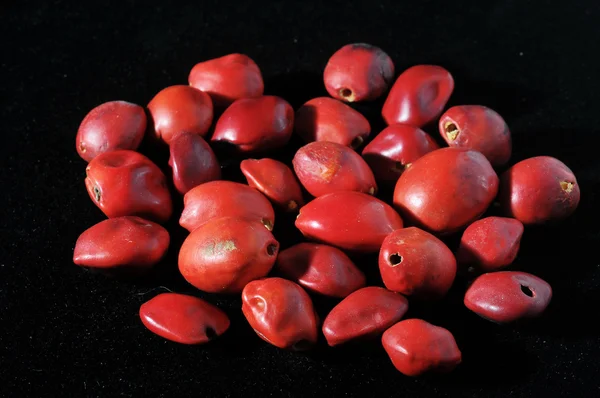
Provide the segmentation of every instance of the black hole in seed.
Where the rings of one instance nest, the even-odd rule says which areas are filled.
[[[206,327],[205,330],[205,334],[209,340],[213,340],[214,339],[218,336],[215,330],[211,327]]]
[[[355,149],[359,147],[363,143],[364,139],[360,136],[356,136],[351,142],[351,147]]]
[[[302,339],[293,344],[292,349],[293,350],[298,351],[302,351],[306,350],[310,348],[312,344],[308,340]]]
[[[395,253],[389,256],[389,261],[392,265],[396,265],[400,264],[403,260],[402,256],[397,253]]]
[[[94,194],[95,198],[96,201],[100,201],[101,197],[100,189],[96,186],[93,189]]]
[[[527,286],[521,285],[520,287],[522,292],[527,296],[529,297],[533,297],[534,295],[533,291]]]
[[[340,91],[340,95],[343,97],[348,97],[352,95],[352,91],[348,88],[342,88]]]
[[[273,256],[277,251],[277,247],[279,247],[275,244],[269,244],[267,247],[267,251],[268,255]]]

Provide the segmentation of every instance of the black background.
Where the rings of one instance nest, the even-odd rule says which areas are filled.
[[[72,1],[5,2],[0,8],[0,130],[4,141],[0,148],[0,228],[2,235],[0,251],[0,396],[59,396],[63,397],[310,396],[323,392],[331,396],[599,396],[599,331],[597,325],[600,279],[598,255],[598,195],[600,167],[592,137],[598,136],[600,9],[597,1],[476,1],[456,3],[449,1],[390,1],[305,3],[198,1],[180,5],[163,1]],[[380,46],[392,56],[398,72],[416,63],[443,64],[455,76],[456,88],[450,104],[487,104],[505,117],[514,135],[514,162],[537,154],[560,157],[577,175],[583,197],[576,215],[557,226],[527,229],[515,268],[535,273],[554,287],[554,299],[543,319],[504,327],[489,323],[466,311],[461,302],[466,281],[459,279],[446,300],[426,307],[413,302],[409,316],[419,316],[452,330],[463,353],[463,363],[453,374],[411,379],[395,371],[378,342],[329,350],[322,341],[315,350],[304,354],[281,351],[262,342],[250,329],[241,315],[239,298],[206,296],[186,285],[176,272],[177,247],[185,236],[175,218],[170,224],[174,242],[167,260],[144,280],[124,280],[86,272],[72,264],[72,250],[79,233],[105,218],[89,199],[83,183],[85,164],[75,152],[75,135],[80,121],[91,108],[105,101],[121,99],[145,105],[164,86],[186,83],[189,70],[197,62],[234,52],[247,53],[261,66],[267,94],[281,95],[296,108],[310,98],[326,94],[320,75],[329,56],[344,43],[365,42]],[[140,304],[167,289],[206,297],[229,313],[233,325],[222,338],[204,347],[180,346],[153,335],[141,325],[137,313]],[[295,239],[291,220],[279,217],[275,231],[285,248]],[[382,128],[379,102],[357,106],[370,119],[375,133]],[[376,284],[376,263],[369,257],[356,259]],[[227,176],[237,178],[236,163],[221,156]],[[323,318],[333,303],[317,298],[318,308]],[[163,152],[150,149],[149,154],[167,170]],[[436,127],[425,129],[437,137]],[[279,158],[293,153],[292,147]]]

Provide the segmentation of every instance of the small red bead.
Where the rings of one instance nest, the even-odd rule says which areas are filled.
[[[336,346],[354,340],[376,337],[402,318],[408,309],[408,300],[403,296],[380,287],[371,286],[360,289],[351,294],[334,307],[324,321],[322,329],[329,346]]]
[[[408,376],[418,376],[428,372],[437,372],[444,373],[452,370],[462,362],[462,355],[452,334],[447,330],[419,319],[406,319],[389,328],[383,335],[382,342],[384,348],[397,370]]]
[[[437,118],[442,112],[454,89],[454,81],[451,74],[441,66],[425,65],[418,65],[410,68],[400,74],[390,91],[383,107],[382,113],[383,117],[388,124],[406,124],[421,127]]]
[[[176,189],[183,195],[193,188],[201,184],[221,178],[221,169],[217,159],[214,153],[206,141],[200,136],[196,134],[186,133],[181,133],[172,139],[170,146],[170,155],[169,164],[172,168],[173,180]]]
[[[78,130],[76,139],[78,152],[81,157],[88,162],[101,153],[119,149],[136,150],[144,137],[147,122],[144,110],[141,106],[123,101],[111,101],[100,105],[89,112],[83,120]]]
[[[370,133],[371,129],[369,122],[363,115],[349,106],[337,100],[326,97],[320,97],[308,101],[297,110],[295,120],[295,130],[302,138],[305,142],[309,143],[315,141],[324,141],[333,142],[356,149],[366,140]]]
[[[483,214],[496,196],[498,189],[498,178],[488,160],[480,152],[459,148],[442,148],[429,153],[414,162],[410,168],[404,171],[396,185],[394,193],[394,204],[401,214],[418,226],[436,234],[445,234],[457,231],[471,223]]]
[[[389,290],[423,299],[438,299],[444,296],[452,286],[456,273],[456,261],[452,252],[444,243],[431,234],[414,227],[397,230],[388,235],[383,242],[379,256],[379,267],[384,284]]]
[[[256,98],[247,98],[237,100],[226,109],[217,122],[211,142],[225,142],[234,146],[239,152],[248,153],[256,153],[285,146],[291,137],[294,124],[294,111],[290,104],[281,98],[274,96],[264,96]]]
[[[230,322],[226,314],[218,308],[199,298],[175,293],[161,293],[140,306],[139,315],[143,324],[152,332],[166,339],[183,344],[203,344],[223,334],[229,328]]]
[[[169,144],[174,137],[183,132],[191,133],[205,136],[209,129],[213,119],[213,105],[209,95],[192,87],[180,85],[168,87],[159,92],[148,104],[148,108],[152,118],[153,126],[153,131],[156,137]]]
[[[499,217],[488,217],[483,219],[476,221],[467,228],[462,235],[459,248],[457,252],[457,259],[460,265],[465,269],[468,267],[470,272],[489,272],[498,270],[511,264],[514,260],[519,250],[521,238],[524,230],[523,224],[516,219]]]
[[[184,197],[184,208],[178,223],[190,232],[212,219],[228,216],[241,217],[261,222],[269,230],[273,229],[275,218],[273,207],[267,198],[255,189],[243,184],[229,181],[212,181],[200,185],[187,192]]]
[[[73,260],[75,264],[86,267],[99,268],[130,267],[138,269],[148,268],[159,262],[164,256],[169,246],[170,236],[166,229],[157,224],[138,217],[125,216],[104,220],[83,232],[77,240],[74,251]]]
[[[296,227],[308,238],[348,250],[360,252],[378,252],[386,236],[393,231],[403,227],[403,221],[396,211],[384,202],[370,195],[351,191],[341,191],[319,197],[302,207],[295,223]]]
[[[571,215],[576,209],[580,200],[580,189],[574,174],[566,165],[559,160],[548,156],[540,156],[523,160],[513,166],[501,176],[500,203],[504,213],[508,217],[514,217],[526,225],[547,223],[561,220]]]
[[[209,94],[216,108],[225,108],[237,99],[259,97],[263,95],[264,87],[263,79],[259,68],[253,60],[245,55],[235,53],[198,63],[192,69],[188,78],[190,86],[200,90]]]
[[[268,278],[248,283],[242,291],[242,311],[250,325],[261,339],[277,347],[297,351],[306,350],[316,343],[318,336],[318,319],[309,295],[299,286],[293,282],[280,278]]]
[[[321,141],[310,143],[300,148],[296,153],[293,159],[293,167],[301,183],[311,195],[318,197],[330,193],[340,191],[356,191],[375,195],[377,191],[377,186],[374,175],[362,157],[350,148],[340,144],[332,142]]]
[[[368,101],[374,100],[381,96],[388,88],[394,77],[394,65],[390,57],[380,48],[364,43],[356,43],[344,46],[333,54],[326,65],[324,72],[324,83],[329,94],[336,99],[349,102]]]
[[[293,246],[280,252],[277,259],[275,268],[282,276],[295,282],[310,291],[328,296],[344,298],[354,291],[365,286],[365,276],[345,253],[334,247],[326,245],[305,242]]]
[[[515,321],[522,318],[529,318],[539,316],[546,308],[552,299],[552,290],[549,284],[536,276],[524,272],[508,271],[500,271],[481,275],[471,284],[464,297],[464,303],[471,311],[488,320],[499,323],[506,323]]]
[[[200,227],[194,230],[186,239],[181,247],[179,254],[179,269],[181,273],[188,282],[200,290],[213,293],[240,293],[245,285],[251,281],[266,276],[274,265],[279,249],[279,244],[270,232],[259,222],[237,217],[223,217],[209,220]]]
[[[512,144],[510,131],[504,119],[495,111],[484,106],[476,105],[467,105],[463,106],[456,106],[449,109],[441,116],[438,127],[441,135],[449,146],[471,149],[481,152],[494,167],[505,165],[509,160],[512,152]]]
[[[150,159],[136,152],[128,150],[118,150],[101,154],[93,159],[87,166],[85,183],[89,196],[107,217],[136,216],[160,222],[165,222],[170,218],[172,211],[172,203],[164,174]]]
[[[432,137],[419,128],[408,125],[403,125],[398,124],[389,126],[383,130],[363,149],[362,154],[363,157],[373,172],[378,182],[385,184],[395,184],[403,171],[411,166],[417,159],[434,150],[439,149],[439,145],[434,141]]]
[[[242,161],[240,165],[241,170],[246,178],[249,185],[262,193],[280,208],[286,211],[296,211],[305,204],[300,186],[293,171],[285,164],[272,159],[265,158],[260,160],[252,159],[247,159]]]

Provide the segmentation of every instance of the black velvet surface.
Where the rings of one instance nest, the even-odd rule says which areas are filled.
[[[479,396],[484,397],[598,396],[600,262],[598,258],[598,196],[600,169],[594,139],[598,137],[600,10],[598,1],[470,1],[459,4],[450,1],[288,2],[255,2],[199,1],[101,1],[6,1],[0,8],[0,108],[2,135],[0,170],[2,189],[0,196],[0,396],[110,397],[315,396]],[[83,183],[86,163],[75,152],[75,135],[80,121],[91,108],[105,101],[121,99],[145,105],[164,86],[186,83],[188,73],[194,63],[237,51],[250,55],[262,69],[267,93],[283,96],[296,108],[309,98],[326,95],[321,74],[329,56],[343,44],[364,41],[381,47],[392,56],[398,72],[418,63],[440,64],[452,72],[457,86],[449,104],[485,104],[502,114],[512,130],[514,143],[512,163],[536,155],[556,156],[573,169],[581,186],[582,200],[576,215],[559,225],[526,230],[514,269],[531,272],[547,280],[554,288],[554,298],[544,317],[535,321],[501,326],[484,321],[464,308],[462,298],[467,281],[459,278],[448,297],[439,303],[424,305],[411,301],[410,317],[421,317],[452,331],[463,353],[463,364],[451,375],[406,378],[395,370],[378,342],[331,349],[321,340],[315,350],[304,353],[285,352],[261,342],[242,317],[240,298],[202,294],[186,284],[176,270],[177,251],[186,234],[177,224],[177,213],[168,226],[174,238],[168,257],[148,276],[141,279],[111,278],[83,270],[72,263],[73,245],[81,232],[105,218],[88,197]],[[170,290],[198,295],[223,308],[232,320],[230,331],[207,346],[189,347],[165,341],[146,330],[138,319],[139,305],[157,294]],[[291,217],[278,216],[275,233],[284,248],[298,240]],[[384,127],[379,114],[382,101],[355,106],[370,119],[375,134]],[[374,284],[378,283],[375,256],[355,258]],[[238,161],[219,152],[226,176],[239,180]],[[168,172],[165,153],[146,144],[141,149]],[[322,319],[336,301],[315,298]],[[295,139],[289,148],[275,156],[289,160],[299,142]],[[425,129],[439,139],[434,125]],[[174,196],[178,212],[182,206],[180,197]]]

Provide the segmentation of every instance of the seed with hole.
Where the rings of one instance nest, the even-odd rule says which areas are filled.
[[[332,97],[346,102],[370,101],[380,97],[387,89],[394,76],[394,65],[391,59],[384,51],[377,47],[363,43],[347,44],[333,54],[326,65],[323,78],[327,90]]]
[[[226,314],[218,308],[199,298],[182,294],[170,293],[161,293],[140,306],[139,315],[144,325],[152,332],[166,339],[183,344],[201,344],[206,343],[223,334],[229,328],[230,322]]]
[[[437,299],[443,297],[451,287],[456,273],[456,261],[453,254],[445,244],[433,235],[429,233],[414,227],[393,230],[385,239],[381,247],[379,258],[379,267],[384,284],[389,290],[423,299]]]
[[[509,161],[512,151],[512,144],[510,131],[504,119],[495,111],[484,106],[476,105],[466,105],[464,106],[456,106],[449,109],[441,116],[438,126],[440,134],[449,146],[476,150],[484,155],[494,167],[501,166]]]
[[[369,136],[371,129],[369,122],[362,114],[342,102],[332,98],[326,97],[319,97],[308,101],[297,110],[295,117],[295,130],[305,142],[320,141],[326,141],[338,143],[345,146],[352,146],[356,147],[362,143],[355,141],[357,137],[361,137],[363,141]]]
[[[97,202],[100,201],[101,197],[101,193],[99,187],[95,186],[94,185],[93,191],[95,199]]]
[[[557,159],[545,156],[526,159],[514,165],[502,175],[499,199],[504,215],[518,219],[525,225],[549,223],[561,220],[571,215],[577,209],[580,199],[580,189],[574,174],[564,163]]]
[[[316,343],[318,335],[317,327],[318,323],[311,299],[303,289],[293,282],[280,278],[266,278],[248,283],[244,288],[242,294],[242,311],[245,317],[258,336],[269,343],[280,348],[294,350],[306,350]],[[261,307],[256,306],[257,301],[267,303]]]
[[[275,240],[272,234],[258,221],[240,217],[223,217],[211,219],[196,229],[186,238],[179,252],[179,269],[184,278],[191,284],[201,290],[213,293],[240,293],[245,285],[251,281],[266,276],[274,265],[279,245]]]
[[[508,271],[500,271],[481,275],[473,282],[465,294],[464,304],[472,311],[484,318],[499,323],[508,323],[524,318],[538,317],[546,308],[550,302],[552,295],[552,290],[549,284],[536,276],[524,272]]]
[[[401,174],[410,166],[410,164],[429,152],[439,148],[438,144],[434,141],[432,137],[419,128],[407,125],[392,125],[383,130],[363,149],[362,153],[363,157],[373,172],[378,183],[390,186],[396,183]]]

